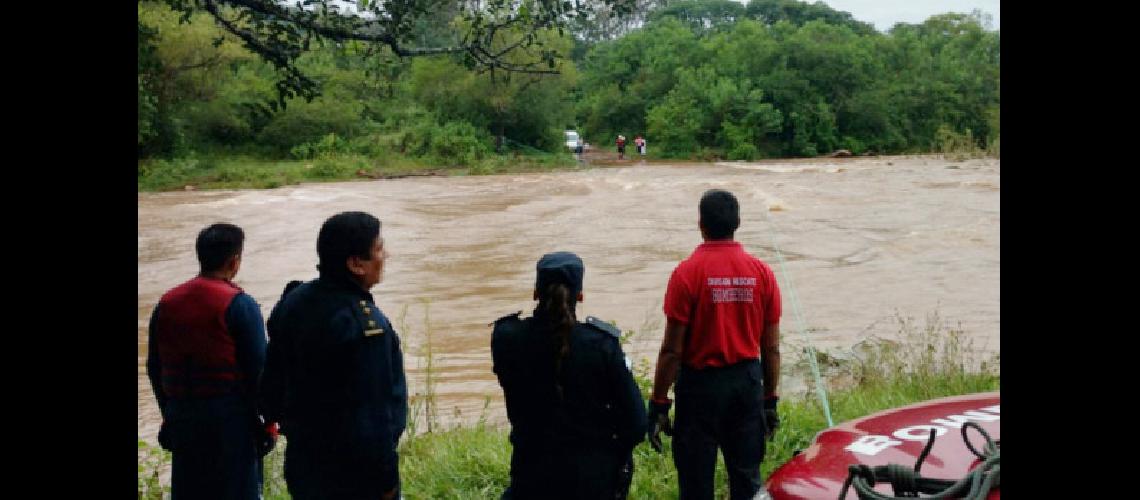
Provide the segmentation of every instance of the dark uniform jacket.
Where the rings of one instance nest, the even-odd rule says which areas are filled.
[[[303,284],[291,283],[268,319],[269,349],[262,386],[262,409],[267,421],[279,422],[289,444],[345,461],[390,464],[396,460],[396,445],[406,426],[407,392],[400,341],[389,320],[375,304],[372,295],[350,281],[322,277]]]
[[[570,336],[570,349],[563,361],[561,377],[555,373],[555,357],[560,347],[556,337],[539,317],[520,319],[517,313],[497,320],[492,335],[493,368],[504,391],[508,416],[512,427],[510,437],[513,447],[511,488],[515,493],[514,498],[557,498],[561,496],[591,498],[597,495],[573,489],[592,481],[598,486],[612,488],[617,470],[627,463],[634,446],[645,438],[646,422],[643,401],[619,342],[620,331],[615,327],[591,317],[576,325]],[[561,382],[562,394],[560,398],[556,382]]]

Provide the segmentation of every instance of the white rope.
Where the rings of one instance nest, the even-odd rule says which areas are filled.
[[[765,220],[772,229],[769,233],[773,248],[776,254],[784,280],[787,286],[788,294],[790,296],[797,327],[800,335],[805,341],[807,345],[805,349],[809,362],[819,398],[825,413],[829,427],[834,426],[825,387],[822,381],[817,361],[816,352],[810,341],[804,328],[805,323],[802,316],[792,279],[786,267],[784,258],[775,239],[776,228],[774,223],[765,210],[764,214]]]

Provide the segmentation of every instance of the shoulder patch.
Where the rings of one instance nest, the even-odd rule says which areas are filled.
[[[486,326],[494,326],[501,322],[510,320],[517,321],[521,321],[520,317],[519,317],[522,313],[521,309],[520,311],[510,314],[501,317]]]
[[[601,320],[592,316],[587,316],[585,323],[620,340],[621,336],[621,331],[613,324]]]

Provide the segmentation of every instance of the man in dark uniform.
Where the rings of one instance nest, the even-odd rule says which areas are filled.
[[[583,300],[582,287],[584,268],[581,260],[569,251],[546,254],[538,263],[534,299],[540,301],[532,316],[522,320],[518,312],[495,321],[491,344],[494,370],[503,389],[511,427],[511,482],[503,499],[625,499],[632,476],[632,448],[644,439],[646,424],[643,399],[631,373],[629,363],[620,346],[620,332],[615,326],[588,316],[585,322],[576,322],[574,304]]]
[[[269,449],[261,449],[265,437],[256,412],[255,394],[265,357],[266,343],[264,326],[258,304],[231,281],[240,269],[244,234],[239,227],[229,224],[214,224],[202,230],[196,239],[196,251],[200,266],[200,275],[165,293],[152,313],[148,334],[148,376],[163,417],[158,442],[173,454],[172,499],[259,499],[262,477],[261,456]]]
[[[730,192],[710,189],[699,202],[699,227],[705,242],[676,267],[669,281],[664,304],[667,324],[657,364],[654,385],[648,411],[651,444],[660,451],[659,431],[670,433],[668,390],[676,380],[676,428],[672,445],[681,499],[712,499],[717,447],[722,450],[730,484],[730,498],[751,499],[762,487],[759,468],[765,454],[765,438],[779,426],[776,411],[780,361],[779,342],[780,294],[774,274],[765,263],[746,253],[733,236],[740,223],[739,204]]]
[[[296,499],[390,499],[399,497],[399,473],[396,446],[406,426],[407,392],[400,341],[389,320],[376,305],[369,290],[381,280],[386,257],[379,219],[362,212],[345,212],[327,219],[321,228],[317,242],[319,278],[306,283],[291,282],[270,315],[268,357],[262,387],[262,407],[267,420],[281,423],[281,433],[287,436],[285,476],[290,494]]]

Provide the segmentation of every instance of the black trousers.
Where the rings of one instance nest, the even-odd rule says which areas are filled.
[[[672,443],[674,463],[677,469],[681,500],[712,500],[714,495],[714,478],[717,448],[721,450],[725,462],[732,499],[751,499],[762,486],[759,468],[765,453],[766,424],[764,419],[762,370],[758,361],[753,360],[726,367],[697,370],[681,368],[675,388],[676,409],[675,420],[675,433]]]
[[[171,448],[173,458],[171,495],[173,500],[217,499],[222,500],[256,500],[260,496],[262,484],[262,461],[255,448],[255,427],[248,417],[239,415],[222,418],[168,421],[163,438]]]
[[[623,454],[604,446],[564,448],[542,447],[536,449],[523,446],[523,450],[517,447],[512,451],[511,466],[511,483],[500,500],[528,500],[532,499],[555,500],[612,500],[616,498],[623,498],[629,487],[620,473],[621,467],[632,460],[630,454]]]
[[[287,441],[284,473],[290,496],[296,500],[372,500],[381,498],[382,494],[396,487],[399,499],[399,480],[398,459],[385,461],[378,460],[374,457],[361,457],[346,450],[331,449],[317,444],[311,444],[302,439]]]

